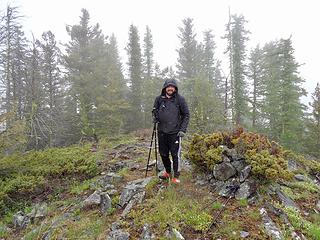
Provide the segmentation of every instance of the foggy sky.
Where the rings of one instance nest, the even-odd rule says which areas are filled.
[[[227,41],[220,38],[225,34],[225,26],[228,21],[228,10],[229,6],[232,14],[242,14],[248,22],[247,29],[251,32],[247,50],[255,47],[259,42],[261,47],[267,42],[292,36],[293,45],[297,62],[303,64],[300,68],[300,75],[307,81],[303,85],[309,94],[309,98],[304,98],[303,102],[307,103],[310,99],[310,93],[314,91],[316,83],[320,81],[318,74],[318,60],[317,56],[320,52],[320,37],[318,24],[320,20],[316,0],[297,1],[289,0],[224,0],[198,0],[194,1],[188,0],[94,0],[87,1],[81,0],[0,0],[0,9],[3,11],[8,3],[12,6],[18,6],[21,14],[25,15],[22,23],[25,32],[30,40],[31,34],[40,39],[42,32],[50,30],[55,34],[57,41],[65,43],[70,40],[65,30],[65,26],[79,23],[82,8],[86,8],[89,12],[91,19],[91,24],[99,23],[104,35],[110,35],[114,33],[118,41],[118,48],[125,68],[127,60],[125,48],[128,41],[128,33],[130,24],[138,25],[141,46],[143,41],[146,25],[150,27],[153,36],[154,50],[154,60],[160,64],[161,68],[175,64],[178,56],[176,50],[179,46],[178,27],[182,25],[182,20],[187,17],[193,18],[194,28],[197,33],[197,40],[202,41],[203,37],[202,32],[211,28],[217,45],[216,57],[222,60],[223,66],[227,66],[227,56],[223,55]]]

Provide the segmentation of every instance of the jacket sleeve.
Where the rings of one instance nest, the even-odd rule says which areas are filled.
[[[157,96],[159,97],[155,97],[157,98],[155,99],[152,111],[152,114],[153,118],[159,121],[159,119],[158,112],[160,103],[159,98],[161,97]]]
[[[190,116],[188,106],[184,97],[182,96],[180,96],[180,106],[181,120],[180,131],[186,132],[189,122],[189,118]]]

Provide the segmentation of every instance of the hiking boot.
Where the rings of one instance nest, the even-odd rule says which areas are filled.
[[[164,179],[165,180],[170,178],[170,174],[166,172],[163,173],[163,174],[159,176],[160,179]]]
[[[170,181],[175,184],[179,184],[180,182],[181,181],[177,178],[174,178]]]

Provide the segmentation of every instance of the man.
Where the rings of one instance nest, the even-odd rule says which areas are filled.
[[[184,97],[178,94],[178,88],[176,80],[170,79],[165,81],[162,90],[161,95],[155,99],[153,110],[154,121],[158,124],[158,132],[159,150],[165,170],[164,174],[159,178],[168,179],[171,177],[171,162],[168,154],[171,153],[173,164],[173,178],[170,180],[174,183],[180,183],[179,177],[180,173],[180,169],[181,139],[185,134],[186,132],[189,120],[189,112],[187,104]]]

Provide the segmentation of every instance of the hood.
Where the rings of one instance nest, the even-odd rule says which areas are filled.
[[[175,79],[167,79],[163,85],[162,92],[161,90],[161,95],[165,95],[165,88],[169,86],[170,85],[174,86],[176,90],[175,94],[176,93],[177,95],[178,91],[178,87],[177,82]]]

